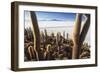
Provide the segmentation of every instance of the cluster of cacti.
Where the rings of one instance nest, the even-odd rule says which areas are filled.
[[[64,32],[63,31],[63,35],[62,36],[60,32],[59,32],[56,34],[55,35],[52,31],[51,35],[48,35],[46,28],[43,33],[43,31],[41,31],[40,36],[40,48],[41,56],[42,56],[41,60],[59,60],[72,59],[73,42],[70,38],[69,40],[69,34]],[[24,39],[28,41],[23,42],[25,43],[24,47],[25,45],[25,61],[36,61],[36,57],[34,56],[37,56],[33,53],[35,53],[34,48],[33,40],[34,40],[32,35],[32,31],[29,29],[25,29],[25,33],[24,36],[29,36]],[[86,58],[90,58],[90,46],[88,44],[84,43],[81,48],[80,53],[80,57],[81,59]],[[32,38],[30,41],[29,38]],[[66,36],[65,38],[65,34],[67,34]],[[26,32],[27,30],[27,34]]]
[[[84,43],[81,48],[80,53],[80,58],[83,59],[90,58],[90,46],[86,43]]]
[[[28,29],[24,29],[24,53],[25,61],[28,60],[32,60],[32,57],[34,57],[34,47],[33,49],[34,45],[34,41],[33,43],[34,39],[33,34],[31,30],[31,28],[26,28]]]

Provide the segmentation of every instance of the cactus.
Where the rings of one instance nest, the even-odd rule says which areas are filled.
[[[73,33],[73,42],[74,44],[72,54],[72,58],[74,59],[78,59],[79,57],[79,39],[80,35],[81,23],[82,14],[77,14],[76,17],[76,19]]]
[[[67,36],[66,34],[67,37],[67,41],[69,38],[69,34],[67,32]]]

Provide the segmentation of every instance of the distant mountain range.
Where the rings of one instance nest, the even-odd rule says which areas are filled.
[[[54,19],[49,20],[43,19],[45,20],[37,20],[40,21],[64,21],[66,20]]]

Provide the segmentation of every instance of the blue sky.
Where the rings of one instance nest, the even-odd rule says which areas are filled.
[[[35,12],[37,17],[38,21],[74,21],[76,16],[76,13],[68,13],[54,12],[43,12],[37,11]]]
[[[38,21],[75,21],[76,15],[76,13],[69,13],[65,12],[67,13],[61,12],[47,12],[39,11],[35,11],[37,18]],[[29,17],[29,12],[31,11],[25,11],[25,18],[26,22],[28,17]],[[82,16],[82,20],[83,22],[85,18]]]

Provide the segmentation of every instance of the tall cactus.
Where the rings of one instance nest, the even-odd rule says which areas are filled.
[[[80,35],[81,23],[82,14],[77,14],[76,17],[76,19],[73,33],[73,42],[74,44],[72,54],[72,59],[78,59],[79,57],[79,41]]]
[[[48,36],[46,28],[44,31],[45,33],[45,41],[49,40],[48,39]]]
[[[87,33],[90,26],[90,14],[85,14],[85,16],[87,19],[85,22],[85,23],[81,32],[79,41],[81,46],[82,44],[85,39]]]
[[[67,33],[66,35],[67,39],[66,37],[67,41],[69,38],[69,34]]]
[[[63,31],[63,38],[65,38],[65,31]]]
[[[36,56],[36,60],[38,61],[42,59],[41,55],[40,46],[40,32],[38,26],[38,24],[35,12],[31,11],[30,12],[32,23],[32,27],[33,25],[32,30],[34,38],[34,42],[33,40],[34,44],[34,48]]]
[[[81,21],[82,15],[83,14],[77,14],[76,18],[76,22],[74,27],[73,40],[74,46],[73,47],[72,58],[75,59],[79,59],[80,51],[80,49],[84,41],[90,25],[90,15],[89,14],[85,14],[85,16],[87,19],[85,22],[81,32],[80,31],[81,25],[82,19]]]

